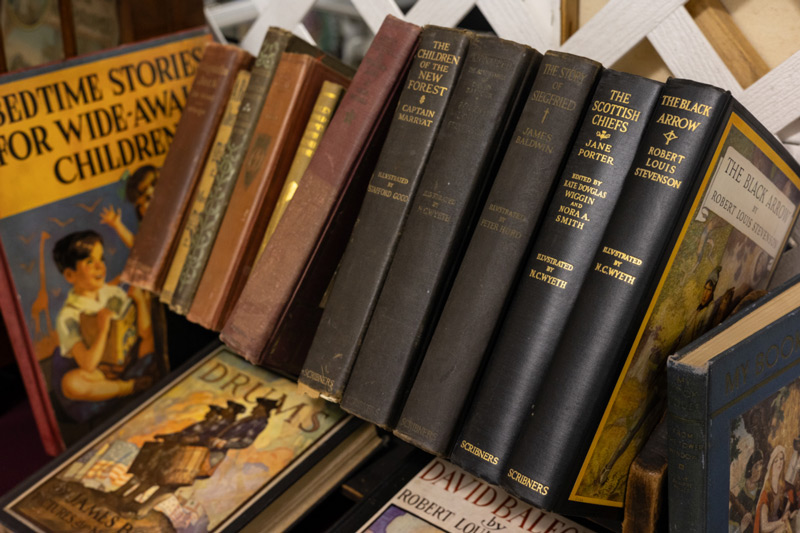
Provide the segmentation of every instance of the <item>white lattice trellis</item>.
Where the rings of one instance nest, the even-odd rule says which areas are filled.
[[[418,0],[405,16],[394,0],[351,0],[354,11],[375,33],[386,15],[390,14],[417,24],[456,25],[476,5],[499,36],[529,45],[541,50],[555,49],[589,57],[610,66],[645,38],[649,40],[674,75],[705,82],[729,89],[770,131],[776,134],[800,118],[800,50],[746,89],[741,87],[684,7],[687,0],[612,0],[564,43],[560,44],[560,0]],[[218,38],[222,38],[220,27],[248,20],[255,20],[241,44],[248,51],[256,54],[270,24],[290,28],[298,35],[310,40],[310,36],[300,21],[314,5],[316,0],[240,0],[206,9],[207,18]],[[782,140],[796,157],[800,159],[800,136]]]

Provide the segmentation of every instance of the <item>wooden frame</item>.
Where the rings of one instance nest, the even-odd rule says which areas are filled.
[[[351,0],[353,6],[372,31],[376,31],[385,16],[390,14],[418,24],[456,25],[476,5],[499,36],[528,44],[540,50],[555,49],[589,57],[608,65],[613,64],[644,38],[648,39],[674,75],[709,83],[729,89],[775,135],[800,118],[800,50],[770,72],[765,72],[765,66],[743,38],[718,0],[693,0],[687,11],[687,0],[610,0],[592,19],[572,33],[572,25],[562,17],[575,16],[577,0],[420,0],[404,15],[394,0]],[[239,0],[206,9],[207,20],[220,38],[220,27],[235,14],[238,23],[245,16],[255,17],[255,21],[240,45],[254,54],[257,50],[270,24],[290,28],[306,39],[309,35],[300,22],[314,4],[314,0]],[[796,156],[800,155],[800,134],[784,140]],[[717,49],[724,50],[726,57],[721,57]],[[562,36],[570,36],[562,44]]]

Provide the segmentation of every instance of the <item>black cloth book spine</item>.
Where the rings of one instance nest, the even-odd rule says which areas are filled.
[[[532,235],[539,223],[576,132],[601,68],[600,64],[588,59],[552,50],[545,55],[497,175],[495,179],[412,387],[395,430],[396,435],[431,453],[445,455],[471,388],[526,254]]]
[[[559,339],[620,193],[646,124],[655,105],[662,83],[606,69],[602,74],[569,156],[545,218],[535,240],[504,320],[451,455],[453,462],[491,483],[498,484],[520,426],[530,411],[533,401],[545,378]]]
[[[369,325],[342,400],[343,409],[385,428],[393,426],[416,370],[418,350],[423,349],[428,330],[441,308],[441,299],[445,296],[492,178],[502,157],[502,153],[530,88],[530,82],[542,55],[529,47],[490,36],[480,36],[473,39],[422,179]]]
[[[432,26],[423,29],[420,46],[410,70],[377,164],[372,174],[367,193],[335,278],[324,312],[299,378],[300,385],[318,392],[326,399],[336,402],[340,400],[377,299],[403,226],[432,147],[469,44],[469,34],[461,31]]]
[[[547,378],[536,401],[534,413],[525,421],[507,465],[501,484],[516,495],[538,507],[554,509],[571,488],[590,442],[592,432],[598,425],[653,290],[654,276],[662,270],[665,253],[699,180],[698,172],[720,119],[725,113],[729,94],[720,89],[692,81],[671,79],[664,89],[646,131],[621,195],[593,261],[591,270],[572,311]],[[677,130],[666,117],[691,120],[699,125],[694,129]],[[686,109],[694,104],[709,112],[705,116]],[[528,479],[546,488],[535,492]]]
[[[526,420],[507,465],[501,484],[511,492],[539,507],[553,509],[571,488],[590,442],[592,433],[598,424],[653,290],[653,278],[659,272],[675,228],[681,220],[699,181],[699,170],[720,119],[725,113],[729,94],[717,88],[686,80],[670,79],[660,97],[658,105],[650,121],[617,205],[594,258],[591,269],[568,321],[553,364],[537,399],[533,414]],[[696,129],[676,129],[665,116],[697,122]],[[533,480],[545,488],[536,492],[527,480]],[[696,109],[707,110],[707,116],[688,110],[698,104]]]

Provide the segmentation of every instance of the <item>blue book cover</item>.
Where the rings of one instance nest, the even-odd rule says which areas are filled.
[[[669,489],[670,531],[718,531],[727,522],[729,532],[800,531],[800,350],[800,277],[795,277],[744,310],[723,328],[708,333],[673,356],[668,360]]]

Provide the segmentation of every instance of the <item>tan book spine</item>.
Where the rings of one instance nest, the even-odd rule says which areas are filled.
[[[161,291],[160,299],[163,303],[170,304],[176,287],[188,255],[191,244],[191,237],[198,230],[201,215],[205,208],[213,184],[218,173],[219,163],[229,139],[230,139],[244,93],[250,78],[250,72],[242,70],[238,73],[234,86],[212,146],[211,151],[196,189],[191,208],[174,255],[170,264],[169,270]]]
[[[327,80],[323,85],[317,100],[295,156],[262,240],[256,259],[257,261],[270,238],[299,185],[300,181],[314,154],[344,91],[344,86]]]

